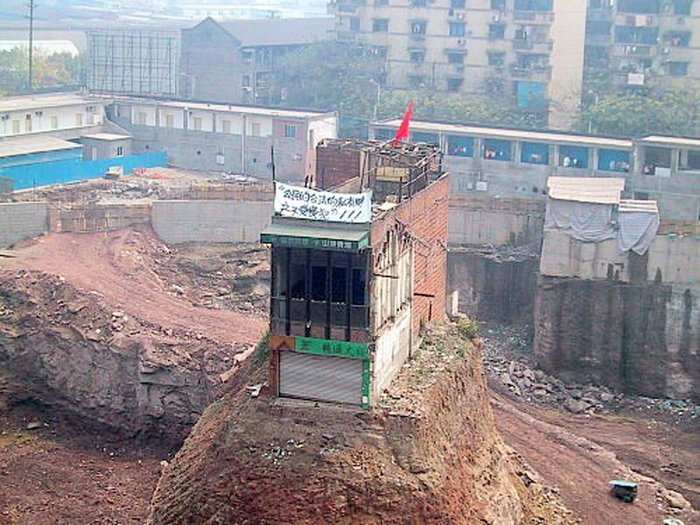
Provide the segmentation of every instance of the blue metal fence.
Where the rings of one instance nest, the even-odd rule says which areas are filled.
[[[60,160],[27,165],[0,168],[0,176],[12,179],[15,190],[25,189],[54,184],[80,181],[103,177],[109,168],[115,166],[122,166],[125,175],[130,174],[134,169],[167,166],[167,156],[165,152],[150,152],[148,153],[138,154],[115,158],[87,161],[79,159]]]

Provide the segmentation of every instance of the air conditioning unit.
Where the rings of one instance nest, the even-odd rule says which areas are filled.
[[[501,13],[497,13],[492,16],[492,22],[496,23],[500,23],[502,19],[502,15]]]
[[[462,20],[464,20],[465,16],[465,14],[463,13],[459,13],[455,16],[457,16],[457,19]]]
[[[666,47],[662,49],[662,54],[666,55],[670,53],[670,48]]]
[[[223,154],[217,154],[216,157],[216,164],[219,165],[224,165],[225,161],[225,158]]]
[[[87,106],[86,109],[87,112],[90,113],[95,112],[95,106]]]
[[[10,115],[8,114],[2,114],[4,115],[0,116],[0,120],[5,121],[10,119]]]
[[[488,191],[488,182],[486,181],[477,181],[476,184],[476,191]]]
[[[466,45],[466,41],[463,39],[458,39],[457,41],[457,45],[461,47],[464,47]]]

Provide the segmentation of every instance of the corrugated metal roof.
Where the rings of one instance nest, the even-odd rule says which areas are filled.
[[[620,199],[619,210],[621,212],[640,212],[653,213],[658,214],[659,212],[658,208],[657,201],[651,200],[638,200]]]
[[[33,136],[29,137],[24,137],[0,139],[0,158],[54,151],[83,148],[80,144],[48,136]]]
[[[653,135],[640,139],[639,142],[652,145],[658,145],[693,148],[700,148],[700,139],[677,137]]]
[[[520,140],[532,142],[563,143],[581,146],[600,147],[614,149],[631,150],[634,143],[630,140],[552,132],[496,128],[480,126],[440,123],[424,121],[412,121],[410,126],[411,131],[430,132],[438,133],[439,132],[461,134],[509,140]],[[371,124],[375,126],[383,126],[397,128],[401,122],[400,118]]]
[[[548,192],[549,197],[553,199],[602,204],[620,204],[621,193],[624,189],[625,179],[621,178],[579,177],[550,177],[547,182]]]

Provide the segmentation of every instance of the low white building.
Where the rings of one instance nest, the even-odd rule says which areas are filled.
[[[48,134],[64,139],[76,139],[88,132],[95,131],[105,123],[105,101],[76,93],[53,93],[51,94],[15,96],[0,98],[0,138],[9,137],[18,137],[44,134]]]

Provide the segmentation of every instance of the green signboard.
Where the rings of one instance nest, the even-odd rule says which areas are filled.
[[[308,248],[329,250],[348,251],[356,252],[368,247],[368,240],[367,235],[358,241],[324,238],[293,236],[261,233],[261,243],[266,244],[271,244],[277,246],[297,248]]]
[[[295,346],[294,350],[299,352],[320,355],[359,359],[369,359],[368,344],[345,341],[331,340],[297,336],[295,339]]]

